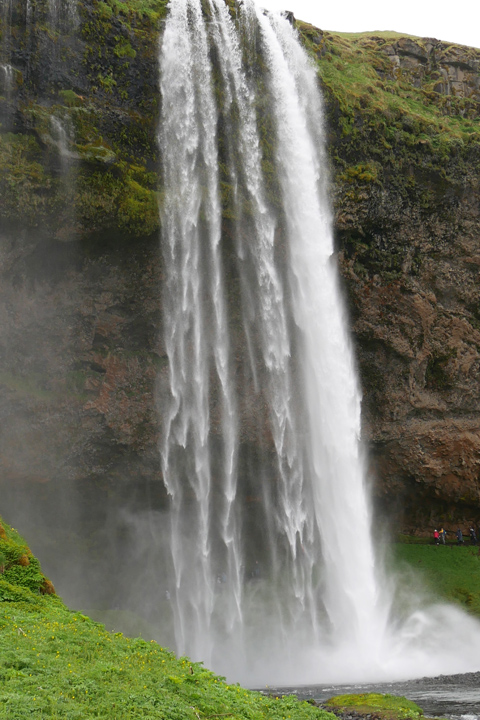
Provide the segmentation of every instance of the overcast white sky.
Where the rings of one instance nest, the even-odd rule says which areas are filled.
[[[357,32],[379,30],[390,30],[423,37],[430,37],[480,48],[480,2],[476,0],[461,0],[456,3],[448,3],[444,0],[402,0],[395,2],[391,0],[256,0],[259,6],[274,10],[292,10],[297,19],[306,21],[324,30],[343,32]]]

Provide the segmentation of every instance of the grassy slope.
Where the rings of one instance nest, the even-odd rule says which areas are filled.
[[[200,720],[204,718],[227,717],[239,720],[287,720],[327,720],[333,716],[306,703],[300,703],[294,697],[272,698],[228,684],[198,663],[193,663],[187,658],[178,659],[169,651],[154,643],[107,632],[104,627],[81,614],[70,611],[52,592],[53,588],[42,575],[38,562],[31,554],[22,537],[2,521],[0,529],[0,718],[15,720],[22,718],[66,718],[70,719],[101,718],[116,720],[131,718],[164,718],[170,720]]]
[[[394,553],[395,562],[400,566],[405,563],[416,570],[425,584],[430,596],[439,599],[445,598],[449,601],[459,604],[469,612],[480,616],[480,557],[478,548],[469,546],[457,547],[455,545],[439,546],[421,543],[396,543]]]

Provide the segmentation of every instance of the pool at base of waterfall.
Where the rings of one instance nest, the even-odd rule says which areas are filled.
[[[426,717],[439,717],[451,720],[480,720],[480,672],[449,676],[442,676],[399,682],[370,684],[320,685],[301,687],[283,687],[275,688],[269,687],[269,693],[294,694],[303,700],[314,700],[319,703],[323,703],[331,697],[342,694],[381,693],[403,696],[417,703],[423,710]]]

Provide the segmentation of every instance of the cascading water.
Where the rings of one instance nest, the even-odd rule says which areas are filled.
[[[12,4],[10,0],[5,0],[2,4],[0,17],[1,21],[0,63],[0,95],[3,95],[6,100],[8,108],[10,102],[13,85],[13,68],[11,64],[11,52],[12,48],[11,27]]]
[[[62,30],[62,32],[70,32],[76,28],[78,24],[78,10],[76,0],[48,0],[48,21],[51,27],[55,30]]]
[[[263,14],[249,1],[238,5],[234,22],[224,0],[172,0],[161,44],[160,63],[162,110],[159,138],[165,192],[162,205],[162,242],[164,261],[164,341],[169,363],[168,399],[158,403],[163,421],[161,452],[164,481],[170,498],[167,535],[169,551],[163,571],[173,613],[177,650],[244,682],[312,682],[320,680],[391,677],[480,668],[473,654],[448,664],[453,639],[445,628],[458,620],[458,613],[446,619],[447,610],[410,611],[404,602],[396,621],[392,619],[393,594],[377,566],[371,533],[371,518],[360,441],[360,397],[333,258],[332,226],[327,197],[321,100],[315,72],[287,19]],[[478,626],[462,617],[463,641]]]
[[[50,132],[51,140],[58,150],[62,174],[66,175],[73,158],[75,157],[72,151],[73,141],[73,133],[72,124],[69,120],[68,116],[62,118],[52,115],[50,118]]]
[[[10,98],[13,82],[13,69],[11,65],[7,64],[2,64],[0,67],[0,71],[2,74],[2,79],[3,81],[1,87],[6,96],[8,101]]]
[[[307,452],[309,463],[308,471],[313,492],[315,521],[321,535],[325,583],[324,598],[336,645],[341,641],[361,649],[382,633],[383,615],[380,611],[370,530],[371,520],[367,500],[360,446],[360,396],[335,273],[331,260],[333,252],[332,227],[325,190],[325,161],[322,154],[324,144],[321,119],[323,115],[315,76],[288,23],[259,15],[268,63],[271,69],[272,105],[278,136],[277,158],[290,254],[293,308],[302,359],[303,391],[308,414]],[[354,529],[357,542],[353,543],[348,528]]]
[[[163,38],[161,57],[162,120],[160,137],[166,193],[162,217],[166,280],[165,342],[170,363],[171,406],[166,416],[162,454],[165,484],[171,496],[171,535],[174,613],[178,648],[215,665],[239,668],[263,663],[267,656],[283,653],[291,676],[299,651],[312,650],[347,631],[360,635],[367,624],[364,615],[378,618],[369,519],[359,455],[360,401],[331,258],[333,248],[324,185],[321,133],[315,128],[321,113],[315,74],[285,19],[272,20],[244,4],[236,28],[222,0],[208,3],[209,19],[205,20],[199,0],[173,2]],[[246,529],[249,511],[240,488],[242,401],[238,373],[256,383],[273,449],[269,460],[257,464],[260,527],[253,542]],[[242,319],[233,332],[244,334],[250,367],[245,368],[232,353],[229,332],[234,323],[224,278],[224,252],[221,240],[222,186],[229,185]],[[268,96],[266,114],[276,137],[271,163],[276,169],[281,200],[272,202],[262,168],[262,144],[256,114],[260,89]],[[256,81],[244,58],[249,43],[259,43],[266,68]],[[353,522],[362,541],[352,547],[344,528]],[[327,615],[332,626],[328,634],[320,617]],[[221,407],[221,417],[212,417],[212,407]]]

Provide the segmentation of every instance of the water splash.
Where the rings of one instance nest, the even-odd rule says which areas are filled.
[[[244,682],[312,682],[403,677],[480,667],[472,652],[455,657],[442,644],[464,649],[465,637],[479,626],[463,616],[456,642],[447,628],[459,623],[456,611],[439,606],[424,612],[405,601],[400,612],[393,609],[396,592],[381,572],[372,541],[372,519],[360,441],[361,398],[333,258],[332,222],[328,202],[322,104],[315,71],[287,20],[262,13],[249,0],[238,5],[235,24],[223,0],[172,0],[160,51],[162,114],[159,135],[165,193],[162,209],[162,245],[165,264],[164,301],[165,347],[169,362],[168,389],[158,403],[164,420],[161,451],[164,480],[170,499],[168,551],[164,566],[173,611],[177,650]]]

